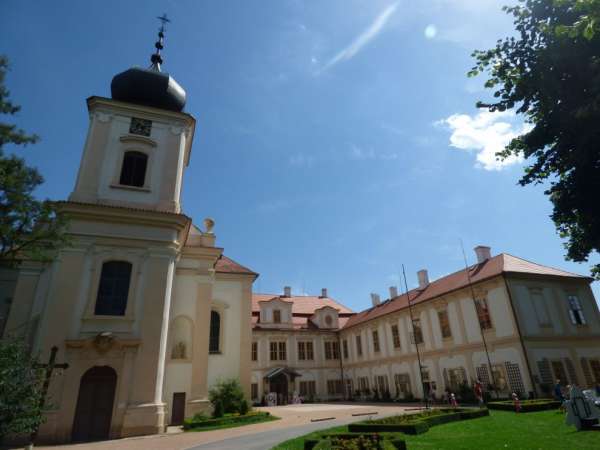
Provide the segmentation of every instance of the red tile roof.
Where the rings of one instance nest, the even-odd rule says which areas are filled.
[[[253,328],[260,328],[259,322],[260,302],[267,302],[271,300],[278,299],[287,303],[292,303],[292,328],[296,330],[301,329],[319,329],[309,319],[317,310],[326,307],[331,307],[338,310],[338,317],[339,327],[342,328],[354,312],[345,306],[328,297],[308,296],[302,296],[282,297],[276,294],[253,294],[252,301],[252,324]],[[332,330],[323,330],[327,332]]]
[[[554,276],[576,278],[584,280],[591,280],[587,277],[541,265],[508,254],[503,253],[483,262],[469,267],[469,274],[473,284],[505,273],[510,274],[531,274],[547,276]],[[432,282],[424,289],[413,289],[408,293],[412,304],[419,303],[436,298],[455,290],[468,286],[468,277],[465,269],[441,278]],[[408,304],[406,293],[375,306],[354,315],[346,323],[345,328],[351,327],[388,314],[407,308]]]
[[[281,297],[276,294],[253,294],[252,299],[252,312],[259,312],[260,310],[259,302],[273,300],[271,299],[277,298],[281,300],[292,304],[292,314],[312,315],[318,309],[327,306],[337,309],[341,314],[348,313],[353,313],[353,311],[343,305],[328,297],[308,296],[301,296]]]
[[[249,274],[258,276],[258,274],[250,269],[246,267],[241,265],[235,261],[225,255],[221,255],[216,262],[214,267],[216,272],[223,273]]]

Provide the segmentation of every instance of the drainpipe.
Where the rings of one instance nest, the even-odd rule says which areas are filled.
[[[521,329],[518,316],[516,312],[510,288],[507,281],[505,274],[502,275],[504,281],[506,290],[508,295],[509,301],[517,329],[517,331],[523,352],[526,366],[528,374],[530,378],[530,382],[533,390],[534,396],[537,397],[538,395],[531,368],[527,351],[525,346]]]
[[[340,335],[339,328],[336,332],[336,333],[338,344],[339,353],[340,369],[342,388],[342,389],[344,400],[348,400],[347,396],[345,379],[344,378],[343,357],[343,350]]]

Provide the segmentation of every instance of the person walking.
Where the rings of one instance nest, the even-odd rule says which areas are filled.
[[[478,401],[479,408],[483,408],[484,404],[483,394],[483,390],[481,381],[478,378],[475,383],[474,390],[475,395]]]

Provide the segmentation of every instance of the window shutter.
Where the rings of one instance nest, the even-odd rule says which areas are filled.
[[[447,369],[445,367],[443,370],[443,377],[446,389],[449,389],[450,385],[448,375]]]
[[[553,379],[549,361],[545,358],[537,361],[538,369],[542,383],[544,384],[553,385]]]
[[[576,325],[577,323],[574,311],[571,309],[569,309],[569,314],[572,324]]]

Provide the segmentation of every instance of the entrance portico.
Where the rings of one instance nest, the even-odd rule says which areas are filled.
[[[265,374],[264,379],[266,392],[277,394],[277,405],[284,405],[291,402],[291,394],[296,390],[295,379],[302,375],[289,368],[285,367],[278,367],[271,370]]]

